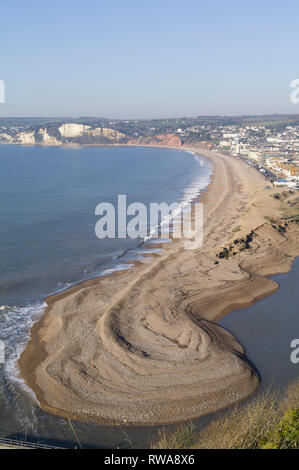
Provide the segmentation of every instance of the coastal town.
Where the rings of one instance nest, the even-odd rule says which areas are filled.
[[[261,123],[257,124],[220,124],[208,123],[200,125],[190,126],[186,128],[180,127],[176,132],[182,140],[194,142],[196,140],[205,143],[207,147],[216,152],[219,151],[230,154],[236,157],[243,158],[249,166],[254,166],[261,172],[268,176],[272,183],[277,186],[287,186],[299,189],[299,124],[288,125],[287,123],[281,123],[274,125],[271,121],[271,125]]]
[[[223,151],[230,152],[233,156],[237,156],[245,158],[248,164],[257,167],[261,172],[266,173],[273,177],[273,183],[277,186],[285,186],[299,188],[299,126],[287,126],[284,130],[275,132],[265,126],[246,126],[238,128],[234,125],[221,129],[222,139],[217,142],[216,147]]]

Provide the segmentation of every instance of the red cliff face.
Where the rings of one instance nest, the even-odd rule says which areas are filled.
[[[180,138],[174,134],[165,134],[163,135],[159,135],[151,137],[141,137],[134,139],[129,140],[127,143],[129,145],[150,145],[165,146],[178,147],[182,147],[182,143]]]

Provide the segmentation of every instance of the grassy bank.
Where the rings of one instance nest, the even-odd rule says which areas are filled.
[[[282,394],[271,391],[266,392],[246,405],[235,408],[227,412],[224,417],[214,421],[205,429],[201,432],[192,424],[182,426],[172,433],[160,432],[158,440],[152,444],[152,449],[284,449],[299,448],[299,381],[289,386]]]

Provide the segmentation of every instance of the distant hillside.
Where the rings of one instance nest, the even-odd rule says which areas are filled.
[[[148,145],[175,146],[181,147],[182,143],[179,137],[171,133],[156,135],[142,136],[134,132],[129,128],[125,128],[120,131],[114,122],[111,128],[108,123],[87,123],[82,120],[81,122],[70,122],[66,121],[60,122],[55,121],[36,125],[30,125],[23,121],[14,126],[6,127],[3,123],[0,134],[0,143],[27,145],[48,145],[55,146],[71,144],[88,145],[130,144]]]

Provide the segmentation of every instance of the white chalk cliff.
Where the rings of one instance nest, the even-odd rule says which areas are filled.
[[[0,142],[25,145],[45,144],[46,145],[60,145],[70,143],[72,143],[72,139],[83,137],[87,137],[90,139],[86,139],[86,143],[93,143],[92,137],[94,137],[94,142],[98,143],[110,141],[113,143],[121,141],[126,135],[114,129],[102,127],[94,127],[87,125],[76,123],[64,123],[57,129],[53,128],[53,132],[49,133],[49,128],[45,126],[35,130],[19,132],[16,136],[11,136],[5,133],[0,134]],[[102,137],[104,141],[100,141]],[[83,139],[80,143],[84,143]]]

